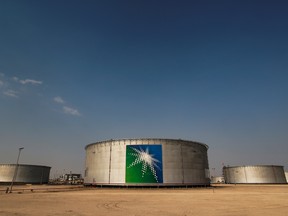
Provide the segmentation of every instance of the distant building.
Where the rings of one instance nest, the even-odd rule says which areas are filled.
[[[82,180],[81,174],[75,174],[71,173],[69,174],[65,174],[63,179],[66,184],[79,184],[83,183],[83,178]]]
[[[214,176],[216,177],[212,176],[211,179],[211,184],[220,184],[225,183],[224,177],[222,176]]]

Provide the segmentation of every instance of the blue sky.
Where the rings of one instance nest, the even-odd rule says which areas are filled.
[[[2,0],[0,4],[0,142],[0,163],[15,163],[19,146],[24,148],[19,162],[29,164],[40,164],[52,166],[51,176],[70,171],[83,173],[85,157],[85,144],[108,139],[151,137],[185,139],[203,142],[209,145],[209,158],[210,168],[216,168],[216,173],[220,174],[222,165],[274,164],[287,166],[288,140],[288,103],[287,99],[288,85],[288,1],[127,1],[80,1],[66,0],[56,1]]]

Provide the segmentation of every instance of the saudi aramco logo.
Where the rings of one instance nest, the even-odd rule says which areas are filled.
[[[126,183],[163,183],[162,159],[162,145],[127,145],[126,148]]]

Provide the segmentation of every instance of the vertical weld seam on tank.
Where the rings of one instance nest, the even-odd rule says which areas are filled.
[[[184,184],[184,165],[183,152],[182,144],[180,142],[181,154],[182,168],[182,184]]]
[[[274,166],[272,166],[272,169],[274,177],[275,182],[278,183],[276,174],[274,168]]]
[[[244,172],[246,183],[248,183],[247,175],[246,171],[246,167],[244,167]]]
[[[110,144],[110,150],[109,163],[109,178],[108,181],[110,185],[111,171],[111,160],[112,146],[112,141]]]

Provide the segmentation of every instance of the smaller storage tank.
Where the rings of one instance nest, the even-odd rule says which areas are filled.
[[[285,175],[287,183],[288,183],[288,172],[285,172]]]
[[[18,168],[15,164],[0,164],[0,184],[9,184],[12,182],[13,178],[16,169],[17,167],[16,176],[14,182],[16,184],[44,184],[48,183],[49,179],[50,171],[51,167],[45,166],[36,165],[32,165],[18,164]]]
[[[283,184],[287,183],[284,171],[283,166],[273,165],[257,165],[253,166],[239,166],[227,167],[223,167],[223,171],[226,184],[247,184],[245,183],[252,184]]]

